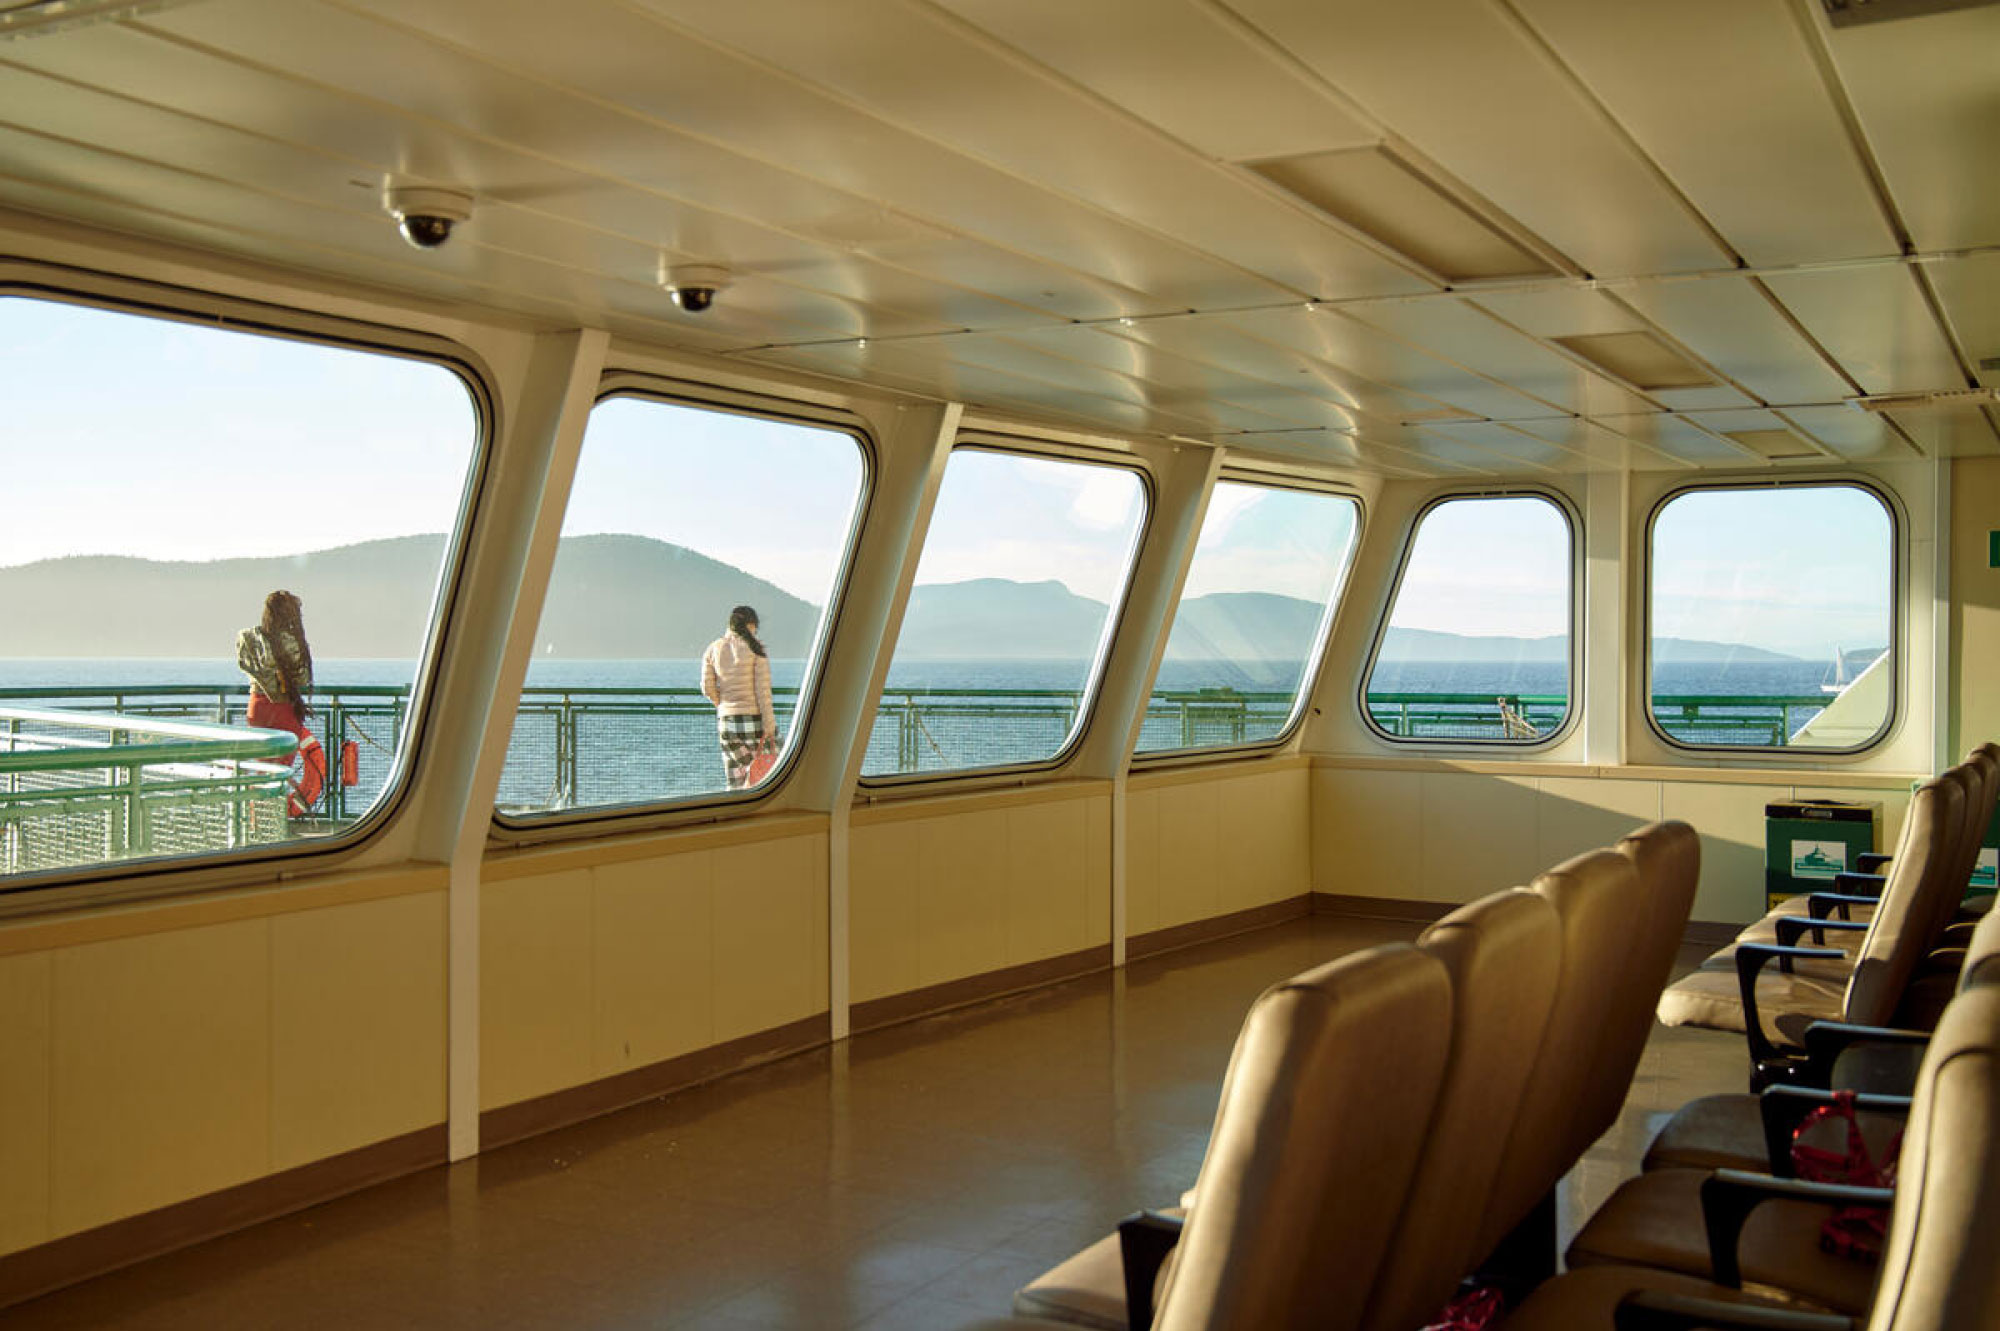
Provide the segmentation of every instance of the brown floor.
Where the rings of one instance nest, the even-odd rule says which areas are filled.
[[[1247,1004],[1268,983],[1358,947],[1415,935],[1416,925],[1320,917],[1134,964],[1125,970],[876,1033],[392,1184],[131,1268],[1,1313],[6,1328],[850,1328],[949,1330],[1007,1310],[1012,1290],[1144,1205],[1169,1204],[1192,1180],[1203,1151],[1223,1066]],[[1743,1085],[1741,1037],[1661,1029],[1651,1042],[1624,1117],[1566,1181],[1560,1201],[1564,1235],[1629,1172],[1656,1122],[1688,1097]]]

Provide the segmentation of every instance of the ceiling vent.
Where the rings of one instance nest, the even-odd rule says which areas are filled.
[[[1821,450],[1789,431],[1781,429],[1767,429],[1730,433],[1724,436],[1767,459],[1778,460],[1817,458],[1824,456]]]
[[[1383,146],[1307,154],[1247,163],[1248,169],[1323,213],[1342,222],[1451,281],[1556,275],[1556,270],[1459,200],[1453,193]]]
[[[1927,15],[1988,6],[2000,0],[1821,0],[1832,27],[1838,28],[1921,17]]]
[[[1642,391],[1650,391],[1709,386],[1716,382],[1711,374],[1651,333],[1636,331],[1630,332],[1557,337],[1553,341],[1614,377]]]

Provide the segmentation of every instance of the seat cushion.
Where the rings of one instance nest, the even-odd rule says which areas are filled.
[[[1663,990],[1656,1011],[1661,1023],[1671,1026],[1685,1025],[1741,1032],[1746,1029],[1738,980],[1732,965],[1728,970],[1706,964]],[[1772,964],[1758,977],[1758,1009],[1771,1029],[1780,1013],[1807,1013],[1811,1019],[1839,1019],[1843,1011],[1844,983],[1800,973],[1785,973]]]
[[[1604,1264],[1650,1266],[1708,1279],[1711,1273],[1699,1193],[1708,1171],[1692,1169],[1660,1169],[1626,1182],[1607,1200],[1578,1235],[1567,1253],[1570,1268]],[[1819,1248],[1820,1225],[1830,1209],[1822,1204],[1777,1199],[1758,1206],[1745,1223],[1738,1250],[1745,1288],[1755,1293],[1775,1294],[1832,1311],[1861,1316],[1869,1309],[1877,1272],[1875,1265],[1833,1256]]]
[[[1674,1113],[1652,1141],[1641,1166],[1647,1171],[1668,1168],[1707,1170],[1727,1168],[1766,1172],[1768,1167],[1758,1097],[1742,1093],[1705,1096],[1690,1102]]]
[[[1798,1301],[1746,1293],[1691,1276],[1649,1268],[1614,1265],[1593,1265],[1576,1269],[1538,1287],[1532,1296],[1503,1322],[1503,1331],[1590,1331],[1611,1328],[1616,1307],[1627,1294],[1641,1290],[1765,1307],[1800,1308]]]

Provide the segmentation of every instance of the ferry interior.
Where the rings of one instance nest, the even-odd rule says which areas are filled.
[[[0,0],[0,1325],[11,1327],[944,1328],[2000,1328],[2000,925],[1989,926],[2000,818],[2000,5],[1988,0],[739,0]]]

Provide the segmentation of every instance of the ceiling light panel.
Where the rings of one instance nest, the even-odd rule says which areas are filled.
[[[1372,143],[1379,133],[1344,112],[1324,87],[1258,47],[1209,7],[1178,0],[1096,0],[1086,5],[1067,0],[936,0],[938,4],[1218,162],[1273,157]]]
[[[1725,368],[1730,377],[1768,403],[1839,402],[1853,390],[1800,333],[1779,306],[1747,279],[1730,276],[1695,281],[1636,284],[1620,289],[1620,298],[1707,362]]]
[[[1813,444],[1787,430],[1781,429],[1730,432],[1727,437],[1736,443],[1769,460],[1797,460],[1822,458],[1826,455]]]
[[[1600,276],[1713,268],[1729,260],[1658,173],[1545,52],[1508,17],[1509,8],[1482,0],[1316,0],[1230,0],[1231,6],[1374,114],[1402,139],[1420,146],[1426,157],[1568,258]]]
[[[1249,162],[1249,169],[1321,212],[1347,224],[1455,283],[1478,279],[1556,275],[1556,270],[1387,149],[1374,146]]]
[[[1609,374],[1643,391],[1707,387],[1715,383],[1714,376],[1647,331],[1558,337],[1552,340]]]

